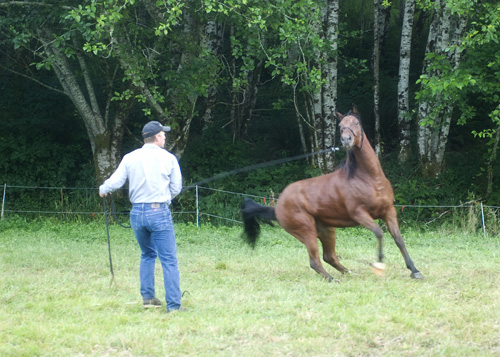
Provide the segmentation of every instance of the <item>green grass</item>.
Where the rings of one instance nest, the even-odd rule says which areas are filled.
[[[368,355],[372,356],[469,355],[480,356],[500,354],[500,293],[498,271],[500,264],[500,238],[469,235],[444,231],[424,233],[410,230],[403,233],[410,254],[425,278],[422,282],[413,280],[389,234],[385,238],[387,274],[381,278],[372,274],[368,265],[376,256],[376,238],[364,229],[339,229],[337,249],[344,265],[356,273],[342,277],[331,267],[326,267],[341,283],[327,283],[309,267],[306,249],[302,244],[279,228],[265,228],[255,251],[249,248],[240,240],[241,228],[196,227],[189,225],[176,225],[182,290],[187,290],[182,303],[189,311],[168,315],[163,309],[151,311],[142,309],[138,277],[139,251],[132,232],[116,226],[111,227],[112,246],[115,280],[111,286],[104,224],[63,224],[44,221],[28,225],[7,222],[0,223],[0,356],[65,355],[200,355],[243,356],[268,355]],[[163,297],[161,267],[157,264],[157,297]]]

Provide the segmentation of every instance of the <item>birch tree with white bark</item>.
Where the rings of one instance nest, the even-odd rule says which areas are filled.
[[[451,0],[436,0],[432,5],[433,15],[428,37],[423,71],[419,81],[421,88],[417,94],[418,108],[418,150],[422,168],[422,173],[427,176],[436,177],[442,172],[445,158],[445,154],[455,101],[459,98],[459,92],[463,84],[453,82],[453,72],[459,68],[462,52],[462,41],[465,33],[467,21],[467,10],[454,7]]]
[[[338,70],[337,66],[338,36],[339,6],[339,0],[328,0],[324,6],[317,7],[320,14],[319,20],[313,25],[324,45],[314,49],[316,61],[313,59],[312,61],[321,74],[321,83],[316,88],[312,90],[312,112],[314,132],[311,139],[314,144],[311,148],[311,152],[335,147],[337,110],[337,92]],[[317,164],[325,173],[333,171],[336,164],[334,151],[327,152],[317,157]]]
[[[382,16],[381,12],[382,4],[382,0],[374,0],[374,18],[373,35],[374,33],[373,42],[373,50],[372,61],[374,82],[373,85],[373,107],[375,127],[375,132],[374,149],[377,156],[380,157],[381,149],[380,143],[381,139],[380,134],[380,113],[379,109],[380,95],[380,41],[381,32],[380,28],[381,26],[380,20]]]
[[[399,143],[398,162],[402,163],[407,162],[411,156],[411,135],[409,98],[410,92],[410,64],[411,58],[412,36],[413,25],[415,10],[415,0],[405,0],[404,13],[402,25],[400,46],[399,59],[398,92],[398,113]]]
[[[324,121],[323,134],[322,149],[330,148],[336,145],[335,141],[337,125],[337,101],[338,79],[338,45],[339,11],[339,0],[328,0],[323,19],[326,48],[322,56],[325,60],[322,71],[324,80],[322,87],[322,101],[323,105],[322,112],[322,120]],[[323,158],[324,162],[320,163],[324,172],[332,172],[336,165],[334,153],[328,153]]]
[[[245,1],[233,0],[223,2],[215,0],[204,2],[208,12],[218,12],[230,28],[230,36],[232,56],[228,62],[233,83],[231,121],[235,127],[234,131],[241,134],[245,132],[246,125],[251,121],[256,103],[262,69],[267,68],[273,78],[281,81],[292,88],[294,103],[299,124],[301,142],[306,151],[312,152],[334,146],[336,129],[337,73],[337,47],[339,8],[339,0],[317,1],[311,0],[299,3],[292,1],[287,1],[277,4],[267,1],[257,2],[249,6]],[[324,171],[331,171],[335,165],[333,156],[327,154],[317,158],[316,164]]]

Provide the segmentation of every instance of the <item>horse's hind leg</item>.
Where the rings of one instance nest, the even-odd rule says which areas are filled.
[[[310,263],[310,267],[329,281],[333,281],[333,278],[324,268],[321,263],[320,258],[317,240],[317,233],[314,221],[314,219],[308,215],[303,214],[301,215],[295,215],[293,220],[285,221],[283,218],[280,223],[286,231],[295,237],[305,245],[309,255]]]
[[[397,219],[397,215],[394,207],[392,207],[387,216],[385,220],[387,227],[393,238],[396,244],[400,250],[402,254],[408,269],[411,270],[411,277],[417,279],[423,279],[422,275],[416,268],[406,249],[404,241],[400,233],[399,227]]]
[[[336,241],[336,232],[334,227],[326,227],[317,225],[318,235],[323,247],[323,260],[332,266],[339,271],[344,274],[350,271],[340,263],[337,256],[335,251]]]
[[[333,277],[325,270],[321,263],[320,259],[318,246],[317,241],[317,237],[308,235],[303,241],[308,251],[309,256],[310,260],[310,267],[329,281],[334,281]]]

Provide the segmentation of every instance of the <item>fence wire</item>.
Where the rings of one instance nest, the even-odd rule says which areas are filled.
[[[91,220],[102,219],[104,215],[102,204],[97,188],[75,187],[53,187],[3,184],[3,190],[1,212],[1,218],[15,215],[28,218],[36,218],[44,216],[53,216],[68,219],[74,218]],[[172,212],[178,222],[187,222],[194,223],[198,226],[203,223],[218,224],[241,224],[240,207],[244,197],[249,197],[265,205],[276,205],[277,198],[267,195],[259,195],[229,191],[207,187],[198,186],[186,186],[182,192],[172,203]],[[489,206],[477,201],[470,201],[462,204],[445,205],[394,204],[398,211],[400,224],[416,222],[427,226],[445,221],[456,228],[496,235],[500,234],[499,206]],[[131,205],[128,199],[128,189],[124,188],[113,193],[117,215],[128,215]]]

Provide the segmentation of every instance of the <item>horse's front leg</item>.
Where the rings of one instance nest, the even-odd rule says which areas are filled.
[[[383,231],[380,226],[376,223],[369,213],[364,210],[358,210],[352,216],[353,219],[361,225],[373,232],[377,238],[378,242],[378,258],[379,262],[382,262],[384,257],[383,254],[383,246],[382,242],[383,236]]]
[[[411,277],[415,279],[423,279],[423,275],[418,271],[408,253],[403,239],[400,232],[398,223],[396,210],[393,206],[389,211],[385,220],[387,227],[395,242],[402,254],[408,269],[411,270]]]

